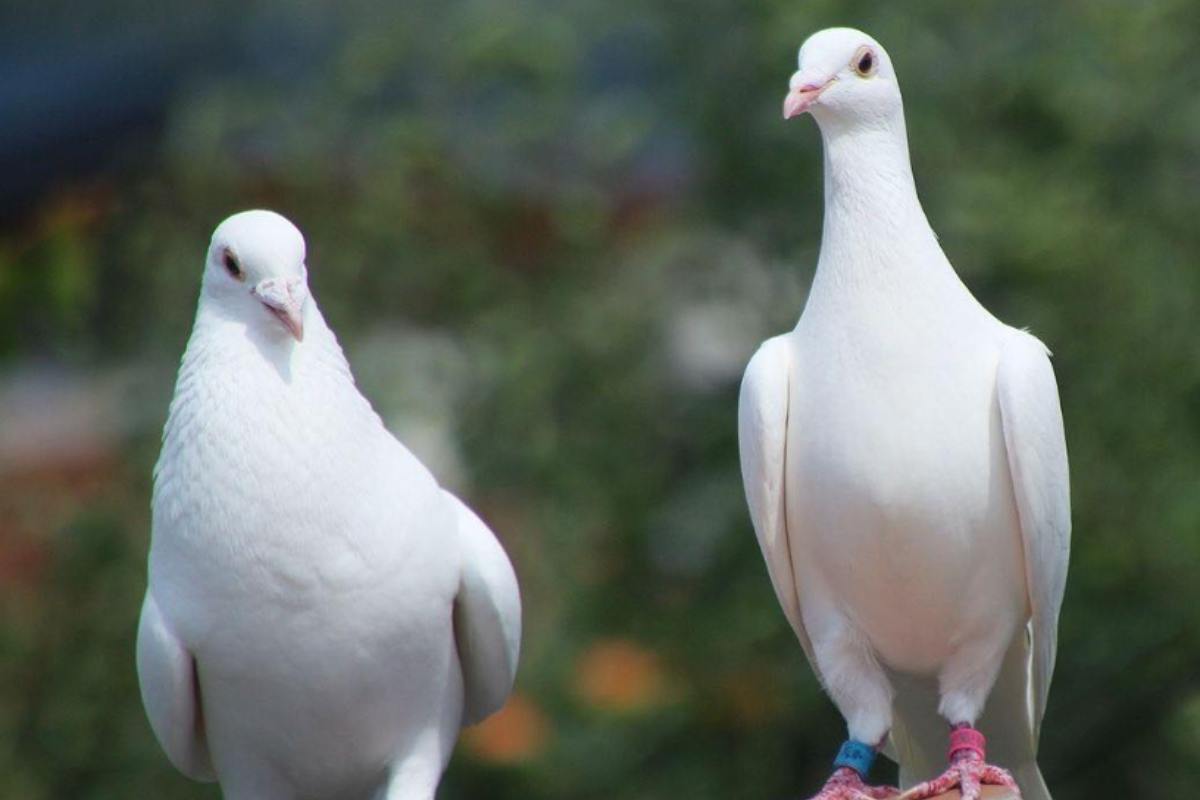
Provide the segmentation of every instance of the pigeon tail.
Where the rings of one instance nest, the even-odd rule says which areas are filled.
[[[1023,800],[1052,800],[1050,793],[1046,785],[1036,762],[1029,762],[1010,770],[1021,789]]]

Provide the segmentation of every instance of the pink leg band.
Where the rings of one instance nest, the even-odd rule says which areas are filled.
[[[966,724],[951,729],[949,740],[949,760],[953,762],[959,759],[969,751],[977,753],[980,759],[986,761],[986,739],[982,733]]]

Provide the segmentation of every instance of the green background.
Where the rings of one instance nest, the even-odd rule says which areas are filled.
[[[525,597],[525,633],[516,707],[458,748],[440,798],[797,798],[816,791],[844,731],[778,609],[745,512],[736,454],[735,411],[739,374],[757,342],[794,325],[820,247],[821,143],[810,118],[782,123],[779,110],[800,42],[834,23],[863,27],[887,47],[902,80],[918,189],[941,242],[969,288],[1002,320],[1032,330],[1054,350],[1072,463],[1075,543],[1040,763],[1057,799],[1190,797],[1200,777],[1200,195],[1200,10],[1195,2],[755,2],[584,0],[557,2],[219,2],[146,13],[138,2],[2,8],[25,53],[53,42],[68,55],[103,42],[115,64],[144,62],[139,81],[169,74],[153,122],[105,139],[102,159],[37,184],[6,210],[0,243],[0,798],[217,798],[218,792],[174,773],[152,737],[139,703],[132,650],[147,547],[150,474],[179,356],[190,328],[204,250],[214,224],[240,208],[269,206],[292,218],[308,236],[311,285],[367,393],[393,429],[493,523],[515,562]],[[48,71],[10,72],[36,95]],[[114,102],[137,87],[114,85]]]

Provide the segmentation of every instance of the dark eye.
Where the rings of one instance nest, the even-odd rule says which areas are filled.
[[[863,47],[856,53],[854,61],[852,62],[855,72],[862,77],[868,77],[875,71],[876,65],[876,60],[872,51],[868,47]]]
[[[223,264],[228,273],[235,279],[240,281],[244,279],[244,274],[236,258],[231,252],[227,250],[223,254]]]

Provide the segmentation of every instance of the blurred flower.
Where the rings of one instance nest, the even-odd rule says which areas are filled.
[[[575,692],[587,705],[599,710],[621,713],[637,712],[662,704],[666,698],[665,690],[667,681],[664,671],[656,654],[631,641],[620,639],[608,639],[595,642],[580,657],[576,666]]]
[[[552,732],[551,724],[543,712],[529,697],[515,691],[502,709],[479,724],[466,730],[461,739],[464,749],[477,760],[498,764],[517,764],[535,759],[544,751]]]

